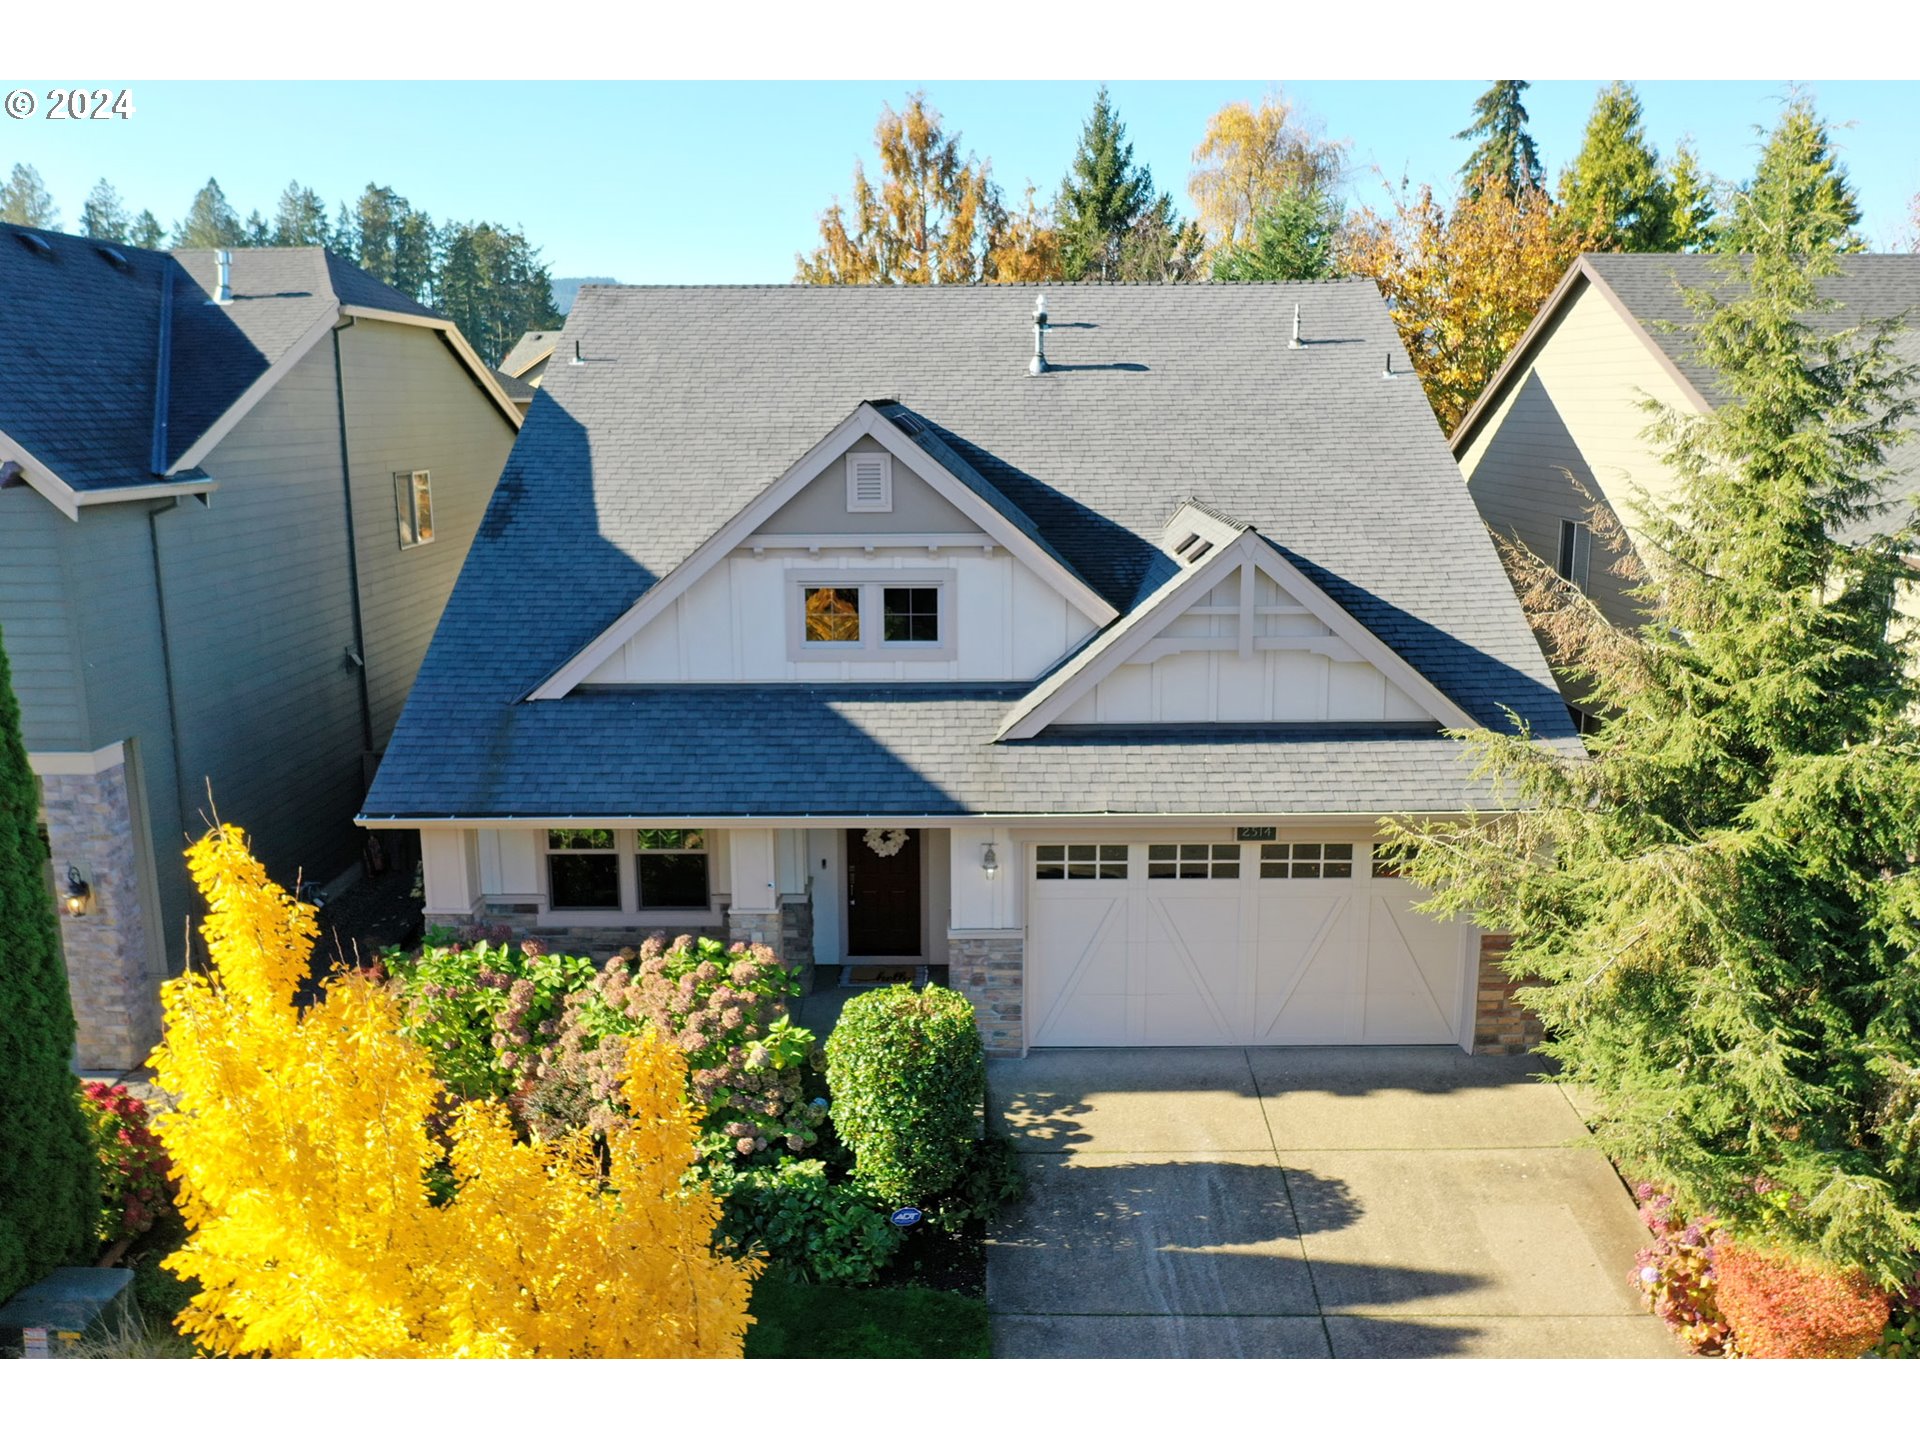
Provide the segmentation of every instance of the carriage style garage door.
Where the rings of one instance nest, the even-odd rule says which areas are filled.
[[[1462,1043],[1474,933],[1469,926],[1439,923],[1412,910],[1415,888],[1374,870],[1366,841],[1294,840],[1230,844],[1144,841],[1037,842],[1028,848],[1028,1044],[1035,1046],[1249,1045]]]

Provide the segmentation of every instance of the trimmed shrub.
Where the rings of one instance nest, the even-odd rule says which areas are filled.
[[[76,1028],[57,928],[54,899],[46,881],[46,853],[37,834],[38,791],[28,763],[4,649],[0,646],[0,1056],[8,1092],[0,1116],[0,1300],[59,1266],[89,1260],[98,1201],[96,1160],[70,1067]]]
[[[980,1109],[984,1096],[984,1055],[971,1004],[955,991],[932,985],[920,991],[903,985],[863,993],[847,1003],[825,1046],[834,1127],[855,1157],[854,1172],[890,1204],[929,1205],[958,1188],[967,1175],[981,1135]]]
[[[149,1126],[146,1105],[123,1086],[94,1081],[82,1086],[99,1168],[100,1192],[95,1238],[105,1244],[139,1236],[151,1230],[156,1220],[173,1207],[168,1159]]]
[[[1733,1331],[1738,1354],[1750,1358],[1857,1358],[1880,1341],[1889,1319],[1888,1297],[1857,1271],[1841,1273],[1789,1256],[1764,1252],[1733,1244],[1721,1244],[1716,1252],[1716,1298]]]
[[[754,1166],[735,1171],[720,1165],[709,1166],[706,1173],[713,1193],[724,1202],[717,1236],[727,1252],[738,1255],[765,1254],[775,1270],[792,1279],[825,1284],[870,1285],[901,1244],[904,1233],[890,1222],[886,1207],[857,1184],[833,1185],[822,1161],[782,1159],[776,1164]]]

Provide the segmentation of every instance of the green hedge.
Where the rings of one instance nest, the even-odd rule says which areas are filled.
[[[0,1072],[8,1089],[0,1111],[0,1301],[64,1263],[83,1263],[89,1258],[97,1203],[96,1164],[70,1063],[76,1031],[60,945],[54,901],[46,883],[45,856],[37,831],[38,793],[28,763],[4,649],[0,646]]]
[[[932,985],[920,992],[903,985],[868,992],[849,1001],[825,1044],[834,1128],[856,1157],[854,1172],[889,1203],[929,1206],[964,1181],[980,1135],[979,1110],[984,1098],[984,1055],[971,1004],[956,992]]]

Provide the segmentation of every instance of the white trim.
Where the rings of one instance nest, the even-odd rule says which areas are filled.
[[[1252,565],[1261,568],[1361,659],[1368,661],[1449,728],[1477,729],[1476,722],[1461,707],[1321,589],[1250,527],[1235,542],[1222,546],[1162,586],[1118,627],[1109,631],[1009,712],[994,739],[1031,739],[1124,662],[1144,652],[1166,626],[1187,610],[1178,600],[1190,590],[1204,595],[1236,568]],[[1256,640],[1255,649],[1300,648],[1289,641],[1265,646]],[[1216,648],[1200,640],[1180,648]],[[1242,610],[1250,603],[1250,589],[1242,589]],[[1233,648],[1222,640],[1217,648]]]
[[[768,519],[863,436],[876,439],[1000,545],[1016,555],[1097,625],[1107,625],[1119,616],[1115,609],[1032,539],[1020,531],[887,420],[869,402],[864,402],[675,568],[649,588],[633,605],[524,698],[537,701],[562,698],[603,664],[633,635],[667,608],[726,555],[739,548]],[[883,544],[886,537],[875,536],[872,543]]]
[[[5,457],[15,460],[21,466],[20,479],[54,506],[70,520],[78,521],[79,492],[58,477],[53,470],[5,432],[0,430],[0,442],[12,453]]]
[[[446,830],[451,829],[639,828],[762,829],[862,829],[877,823],[904,828],[1005,828],[1016,830],[1067,825],[1090,829],[1129,827],[1184,828],[1218,825],[1353,825],[1399,815],[1460,819],[1503,811],[1428,810],[1410,807],[1384,810],[1276,812],[982,812],[963,815],[912,815],[834,814],[796,815],[522,816],[355,817],[355,824],[366,829]]]
[[[825,550],[856,550],[870,553],[880,550],[923,549],[936,553],[942,549],[979,550],[989,553],[998,548],[998,543],[983,533],[898,533],[860,534],[844,533],[809,535],[764,532],[748,536],[737,548],[757,553],[770,549],[802,549],[814,552]]]
[[[903,569],[888,567],[846,567],[820,570],[790,569],[784,573],[788,659],[795,663],[893,661],[908,663],[945,663],[956,659],[957,571],[951,567],[936,569]],[[888,588],[936,589],[937,595],[937,627],[940,638],[934,642],[887,641],[884,637],[884,590]],[[805,591],[820,588],[855,589],[858,595],[860,640],[840,642],[806,641]]]
[[[124,742],[115,742],[91,752],[28,752],[29,769],[37,776],[91,776],[124,764],[126,759]]]
[[[112,504],[189,495],[204,496],[219,488],[218,482],[211,479],[176,481],[116,487],[110,489],[82,491],[77,494],[76,503],[83,508]]]
[[[304,333],[245,389],[241,394],[189,447],[179,458],[171,463],[166,473],[172,475],[197,467],[269,391],[332,330],[338,319],[336,307],[327,307]]]

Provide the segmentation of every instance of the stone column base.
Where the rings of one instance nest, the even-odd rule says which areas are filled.
[[[782,911],[746,911],[729,909],[726,919],[728,944],[764,945],[777,949],[781,943],[783,926]]]
[[[1510,936],[1489,934],[1480,939],[1473,1051],[1475,1055],[1517,1055],[1532,1052],[1545,1037],[1539,1018],[1516,1001],[1515,992],[1529,982],[1509,978],[1497,963],[1508,952]]]
[[[996,930],[992,931],[955,931],[949,933],[949,985],[971,1001],[987,1054],[999,1056],[1020,1056],[1026,1053],[1024,1022],[1024,930]]]

